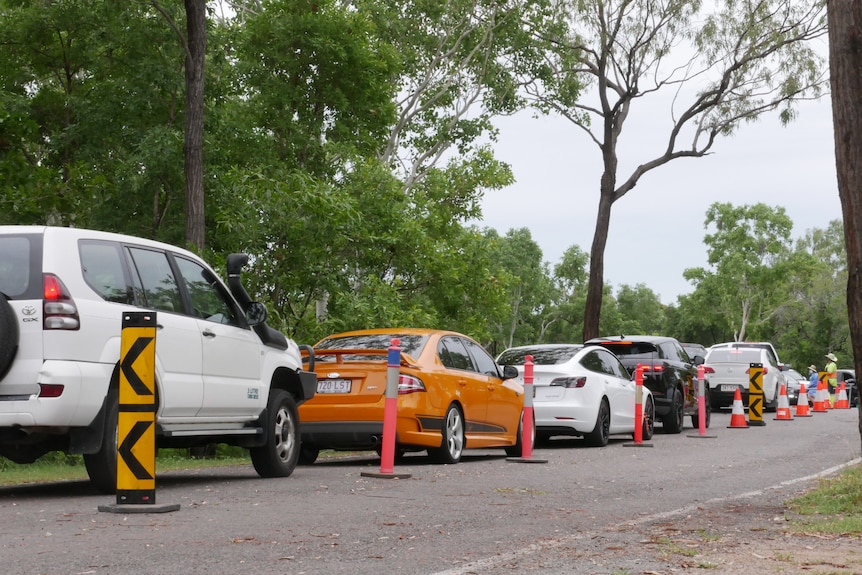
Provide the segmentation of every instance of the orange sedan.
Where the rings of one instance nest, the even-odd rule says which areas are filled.
[[[451,331],[409,328],[352,331],[329,336],[314,346],[314,369],[318,378],[317,394],[299,407],[301,438],[300,464],[314,463],[321,449],[351,450],[381,450],[388,365],[387,351],[395,338],[401,350],[397,402],[396,453],[426,450],[433,460],[445,463],[458,463],[465,448],[505,448],[508,455],[520,456],[523,388],[516,380],[518,373],[514,367],[501,368],[480,345],[468,337]]]

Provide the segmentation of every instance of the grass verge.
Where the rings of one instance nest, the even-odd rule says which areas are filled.
[[[82,456],[76,455],[68,455],[53,451],[31,464],[16,464],[0,456],[0,486],[6,486],[45,482],[88,479]],[[218,445],[213,455],[201,458],[190,456],[188,449],[159,449],[156,459],[156,472],[185,469],[204,468],[218,466],[249,464],[250,458],[247,451],[241,448]]]
[[[788,501],[788,507],[800,516],[792,522],[792,529],[799,532],[811,532],[862,536],[862,465],[856,465],[833,477],[820,480],[818,487],[811,491]]]

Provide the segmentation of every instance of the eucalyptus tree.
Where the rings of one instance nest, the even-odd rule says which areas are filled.
[[[862,3],[831,0],[828,5],[828,15],[830,31],[829,44],[832,101],[839,194],[843,210],[844,234],[847,252],[848,266],[847,300],[856,372],[862,374],[862,176],[858,170],[862,162],[862,79],[859,74],[862,64],[862,54],[859,49],[859,40],[862,35]],[[862,402],[859,402],[859,432],[862,439]]]
[[[756,338],[763,337],[763,324],[769,320],[784,301],[784,295],[780,289],[787,267],[786,263],[792,246],[792,222],[782,207],[773,208],[761,203],[753,205],[738,206],[715,202],[706,212],[705,227],[710,232],[704,237],[709,268],[691,268],[684,271],[685,278],[695,284],[695,291],[705,290],[716,312],[727,318],[734,341],[745,341],[750,332]]]
[[[182,147],[182,115],[177,107],[183,99],[183,56],[169,29],[148,4],[70,0],[62,2],[4,1],[0,2],[0,107],[3,118],[0,124],[0,170],[4,175],[4,194],[0,199],[2,218],[13,223],[43,223],[98,227],[175,241],[182,239],[183,211],[174,209],[183,200]],[[172,6],[174,17],[181,17],[177,6]]]
[[[824,65],[812,42],[826,35],[825,0],[763,0],[758,2],[679,0],[563,0],[553,3],[564,29],[533,27],[536,44],[550,48],[541,70],[547,79],[546,67],[552,67],[552,79],[525,83],[525,93],[542,112],[559,114],[581,129],[600,151],[602,165],[596,225],[590,252],[590,275],[583,332],[584,339],[598,335],[604,284],[604,259],[613,204],[632,191],[644,175],[674,160],[708,155],[719,137],[732,135],[741,124],[778,109],[783,123],[793,119],[795,101],[820,95],[825,80]],[[650,134],[653,144],[628,147],[628,157],[620,157],[626,122],[642,108],[665,123],[661,133]],[[582,94],[572,87],[583,87]]]
[[[527,228],[510,229],[503,238],[498,238],[493,230],[486,233],[497,239],[497,245],[491,256],[506,274],[506,283],[508,300],[505,312],[493,318],[497,336],[504,347],[542,342],[543,332],[543,324],[552,303],[557,299],[548,264],[544,261],[542,251]]]
[[[829,223],[826,229],[816,228],[810,229],[798,240],[783,267],[784,271],[778,281],[773,285],[774,290],[784,292],[783,302],[779,303],[768,323],[771,339],[781,351],[782,360],[798,366],[821,364],[825,353],[834,351],[843,363],[852,357],[846,298],[847,268],[842,222],[836,220]]]

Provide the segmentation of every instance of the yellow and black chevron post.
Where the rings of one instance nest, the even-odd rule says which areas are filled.
[[[749,394],[748,396],[749,406],[748,414],[750,426],[766,426],[762,418],[764,405],[763,380],[763,373],[764,375],[763,365],[759,363],[751,363],[749,370]]]
[[[155,363],[156,312],[124,312],[122,322],[119,379],[119,396],[117,438],[117,476],[116,505],[99,509],[104,511],[139,512],[160,512],[178,510],[180,505],[156,506],[155,481]]]

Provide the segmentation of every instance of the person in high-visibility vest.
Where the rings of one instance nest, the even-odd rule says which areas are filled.
[[[830,403],[834,406],[834,396],[837,385],[837,358],[834,353],[829,352],[825,357],[831,360],[827,364],[825,368],[827,375],[827,381],[829,389],[830,399]]]

